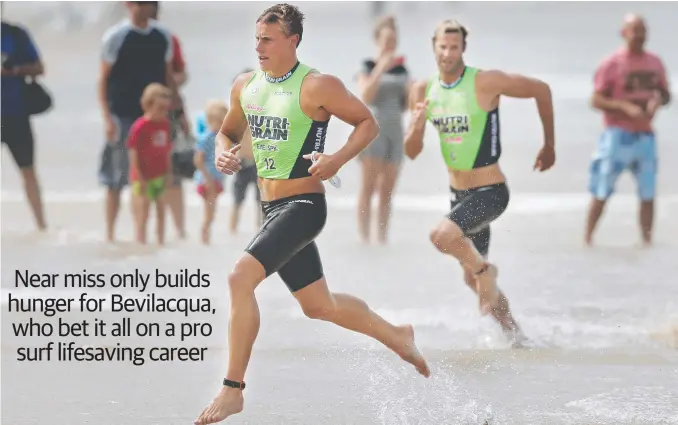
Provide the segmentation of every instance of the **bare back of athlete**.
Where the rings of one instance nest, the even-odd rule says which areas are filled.
[[[259,329],[259,309],[254,292],[258,285],[271,274],[277,273],[309,318],[327,321],[373,338],[385,345],[427,378],[430,374],[427,363],[415,345],[413,328],[409,325],[395,326],[379,316],[363,301],[351,295],[334,293],[329,290],[315,240],[324,227],[327,213],[323,182],[334,176],[344,164],[359,154],[378,134],[379,127],[369,110],[361,101],[348,91],[337,77],[316,72],[296,59],[296,48],[301,39],[303,16],[296,7],[281,3],[268,9],[257,20],[257,51],[262,72],[243,74],[236,79],[231,92],[231,107],[225,118],[216,142],[216,168],[227,174],[238,172],[241,166],[236,154],[240,147],[231,145],[240,141],[249,124],[262,194],[262,206],[265,222],[229,275],[230,305],[228,370],[219,393],[193,423],[200,425],[216,423],[242,411],[244,403],[245,374]],[[323,154],[325,129],[331,115],[355,127],[345,145],[332,155]],[[315,162],[311,162],[312,151],[316,151]]]
[[[431,233],[431,241],[439,251],[455,257],[463,268],[465,283],[478,294],[482,315],[491,314],[517,346],[524,337],[511,315],[507,298],[496,286],[498,268],[487,261],[490,237],[490,223],[498,218],[508,206],[509,194],[505,176],[499,165],[501,147],[498,121],[500,97],[535,98],[544,129],[544,145],[538,154],[534,168],[544,172],[555,162],[554,143],[553,110],[549,86],[541,81],[519,75],[510,75],[498,70],[481,71],[467,66],[463,60],[467,34],[465,27],[455,21],[445,21],[437,26],[432,40],[438,66],[438,74],[428,80],[414,83],[410,96],[410,108],[412,116],[405,138],[405,154],[413,160],[422,151],[427,119],[438,129],[442,152],[448,169],[450,187],[452,192],[451,211]]]

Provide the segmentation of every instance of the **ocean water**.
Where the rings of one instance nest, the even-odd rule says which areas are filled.
[[[395,197],[390,244],[383,247],[359,245],[354,217],[360,173],[354,161],[340,171],[344,185],[340,191],[328,185],[329,221],[318,242],[331,289],[358,295],[390,321],[414,324],[418,344],[430,363],[434,375],[427,381],[376,343],[333,326],[307,319],[277,276],[266,281],[257,292],[263,322],[247,375],[246,410],[226,423],[243,424],[564,424],[678,424],[678,287],[676,281],[678,190],[675,103],[656,117],[661,163],[654,248],[640,249],[634,181],[624,175],[600,225],[595,248],[582,247],[588,161],[602,122],[588,104],[593,69],[601,58],[618,46],[618,26],[625,11],[638,11],[647,17],[650,30],[649,48],[661,55],[674,83],[678,70],[672,16],[678,16],[676,3],[399,2],[385,6],[400,19],[401,48],[415,78],[425,78],[435,67],[428,40],[435,21],[454,16],[471,27],[467,62],[538,76],[552,85],[556,111],[558,162],[553,170],[542,175],[530,169],[542,139],[536,108],[531,101],[506,100],[502,102],[503,164],[511,189],[511,205],[493,228],[491,257],[501,269],[499,284],[509,297],[514,315],[534,344],[531,350],[511,350],[495,324],[477,313],[477,301],[465,286],[458,265],[429,246],[428,233],[448,208],[446,173],[430,131],[421,158],[405,163]],[[103,244],[103,192],[95,183],[102,128],[95,95],[99,40],[115,9],[102,3],[3,3],[3,14],[29,26],[49,70],[45,82],[55,96],[55,110],[34,120],[38,164],[51,231],[43,235],[34,233],[15,167],[6,149],[2,155],[1,188],[2,424],[187,424],[217,392],[226,367],[228,304],[227,274],[254,233],[254,199],[247,202],[238,236],[227,233],[230,190],[221,200],[211,248],[197,243],[202,207],[191,183],[186,183],[189,240],[180,242],[169,225],[166,248],[134,246],[127,196],[119,223],[120,244]],[[157,289],[158,296],[209,297],[217,313],[190,315],[190,321],[211,323],[212,336],[168,342],[166,338],[83,338],[77,343],[93,345],[185,345],[209,347],[204,363],[153,363],[139,367],[126,362],[89,363],[17,363],[17,347],[44,345],[43,339],[13,337],[11,323],[29,316],[6,312],[9,293],[22,299],[78,296],[83,291],[14,289],[15,269],[46,273],[118,273],[196,270],[211,274],[212,285],[205,289]],[[209,97],[226,97],[233,76],[243,67],[256,65],[252,38],[253,20],[268,2],[164,2],[161,18],[181,38],[191,79],[183,92],[193,115]],[[351,90],[360,60],[371,55],[369,5],[361,2],[300,2],[308,20],[299,53],[302,60],[342,78]],[[128,314],[132,322],[184,322],[183,315],[148,313]],[[332,121],[326,150],[338,149],[350,130],[344,123]],[[64,314],[63,320],[120,320],[106,305],[102,314]],[[129,287],[118,292],[142,299],[147,295]],[[90,291],[93,296],[108,296],[112,289]]]

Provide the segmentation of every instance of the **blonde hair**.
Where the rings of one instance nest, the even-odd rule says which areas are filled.
[[[171,98],[172,94],[171,90],[167,87],[159,83],[150,83],[144,90],[141,97],[141,105],[144,112],[148,112],[152,107],[154,103],[157,98],[162,96],[166,96]]]
[[[373,30],[373,36],[375,40],[378,40],[382,30],[386,28],[391,29],[395,32],[397,30],[395,17],[391,15],[387,15],[379,18],[376,20]]]
[[[448,19],[439,23],[435,28],[434,33],[432,37],[432,41],[435,45],[436,40],[439,35],[451,33],[456,33],[461,34],[463,42],[464,48],[466,45],[466,40],[469,33],[467,28],[456,20],[452,19]]]
[[[224,101],[213,99],[208,101],[205,107],[205,118],[209,128],[212,130],[220,128],[226,115],[228,111],[228,108]]]

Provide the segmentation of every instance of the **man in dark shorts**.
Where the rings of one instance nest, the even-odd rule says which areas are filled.
[[[107,187],[106,212],[107,238],[110,243],[115,240],[115,224],[119,210],[121,190],[128,185],[129,163],[128,154],[125,144],[129,130],[133,122],[143,114],[140,101],[143,90],[151,83],[162,83],[175,92],[175,86],[172,70],[172,42],[170,33],[156,21],[151,19],[156,2],[126,2],[129,18],[112,27],[104,33],[98,92],[106,133],[106,141],[102,154],[99,176],[100,182]]]
[[[342,166],[361,152],[378,135],[378,125],[367,107],[347,89],[338,78],[318,72],[297,60],[297,48],[303,35],[303,15],[295,6],[279,4],[264,11],[256,21],[256,49],[261,70],[238,76],[231,90],[230,108],[216,139],[216,167],[223,172],[230,175],[242,168],[235,153],[241,148],[238,144],[249,124],[259,180],[265,222],[229,275],[228,280],[230,290],[229,365],[221,390],[212,403],[202,411],[195,424],[201,425],[219,422],[243,410],[244,376],[259,328],[260,318],[254,289],[267,277],[277,272],[297,300],[307,317],[331,322],[350,330],[371,336],[391,349],[425,376],[429,375],[428,366],[414,344],[414,334],[411,326],[394,326],[369,309],[365,302],[351,295],[333,293],[329,290],[315,240],[325,226],[327,211],[323,181],[333,177]],[[355,128],[346,144],[332,155],[322,154],[329,120],[333,115]]]
[[[39,76],[45,72],[37,50],[27,31],[21,27],[2,21],[2,103],[1,107],[2,127],[2,143],[7,146],[21,172],[27,198],[38,228],[43,231],[47,227],[44,216],[39,184],[34,165],[34,157],[35,143],[29,115],[26,109],[25,101],[22,91],[23,79],[27,76]]]
[[[490,239],[490,224],[503,213],[509,203],[509,192],[505,177],[498,164],[501,153],[499,118],[499,100],[502,95],[517,98],[532,98],[536,100],[544,132],[544,144],[537,157],[535,168],[545,172],[555,163],[553,106],[549,86],[541,81],[519,75],[511,75],[495,70],[482,71],[465,65],[463,58],[468,33],[465,27],[453,20],[447,20],[437,25],[432,40],[439,71],[430,78],[414,84],[410,98],[411,120],[405,138],[405,154],[413,160],[422,150],[427,119],[436,127],[444,160],[447,166],[452,197],[450,214],[431,232],[431,241],[440,252],[456,257],[464,269],[466,284],[478,294],[482,315],[492,314],[517,347],[525,338],[511,315],[507,298],[496,287],[497,268],[487,261]]]

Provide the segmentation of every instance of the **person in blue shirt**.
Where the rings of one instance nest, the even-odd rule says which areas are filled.
[[[202,240],[203,244],[209,244],[211,227],[215,214],[218,195],[224,191],[224,175],[215,168],[215,138],[228,111],[227,105],[223,101],[212,100],[207,103],[204,114],[206,127],[203,132],[197,132],[199,136],[195,148],[194,162],[196,167],[194,178],[197,185],[197,192],[203,197],[205,206],[202,230]]]
[[[37,226],[41,230],[46,230],[47,226],[44,215],[39,184],[34,165],[34,138],[29,115],[27,111],[23,94],[24,79],[28,76],[38,76],[44,74],[44,68],[37,49],[28,32],[21,27],[2,21],[1,35],[2,53],[1,95],[2,144],[7,146],[21,172],[24,184],[24,189]]]

